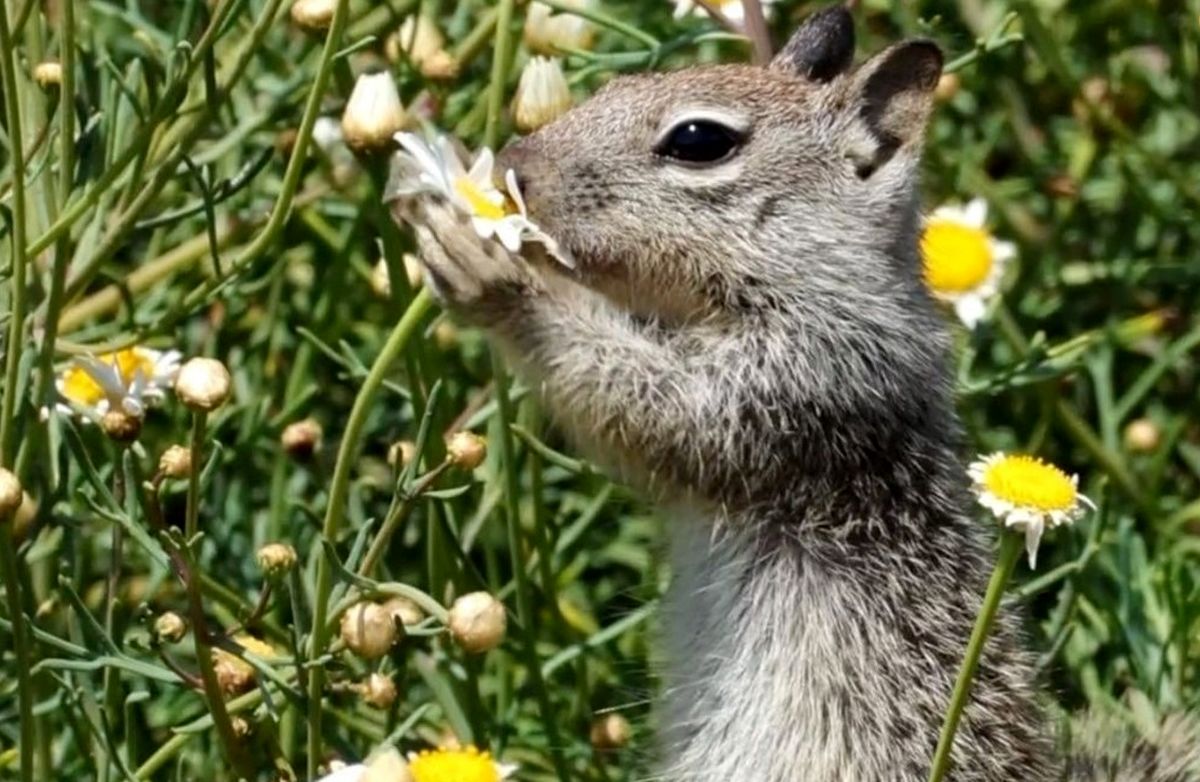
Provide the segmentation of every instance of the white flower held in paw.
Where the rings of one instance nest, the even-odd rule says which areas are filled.
[[[1038,545],[1045,529],[1070,524],[1084,514],[1084,507],[1095,509],[1094,504],[1077,490],[1078,479],[1077,475],[1068,475],[1058,467],[1031,456],[994,453],[971,464],[968,471],[979,502],[994,514],[1006,527],[1024,532],[1030,567],[1035,567]]]
[[[926,219],[920,243],[924,280],[935,297],[952,305],[959,319],[969,328],[974,328],[986,314],[988,302],[997,294],[1006,263],[1016,255],[1013,243],[996,240],[986,229],[987,205],[983,199],[976,198],[965,207],[941,206]]]
[[[745,25],[745,9],[742,0],[714,0],[713,4],[727,20],[739,26]],[[707,12],[703,5],[693,0],[674,0],[674,16],[677,20],[689,14],[706,16]],[[770,17],[771,7],[777,0],[762,0],[764,16]]]
[[[390,748],[377,753],[365,763],[341,766],[325,776],[315,782],[414,782],[415,778],[406,763],[397,750]]]
[[[176,351],[159,351],[136,346],[109,353],[77,357],[56,379],[56,389],[65,402],[56,405],[56,410],[67,415],[77,414],[87,421],[99,422],[110,410],[138,418],[143,417],[147,408],[160,403],[179,372],[181,354]]]
[[[531,132],[551,122],[569,110],[572,105],[570,89],[558,59],[535,56],[523,68],[513,103],[513,113],[516,126],[521,132]]]

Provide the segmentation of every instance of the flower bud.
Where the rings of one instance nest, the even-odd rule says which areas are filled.
[[[458,598],[451,607],[448,619],[448,627],[452,637],[458,645],[468,653],[477,654],[489,651],[497,647],[504,639],[507,627],[506,610],[504,604],[488,593],[480,591],[467,594]]]
[[[180,400],[190,409],[200,412],[210,412],[218,408],[229,398],[231,391],[231,377],[227,369],[221,362],[214,359],[199,357],[188,360],[180,369],[175,381],[175,391]]]
[[[372,673],[358,688],[363,701],[373,707],[380,709],[389,709],[397,699],[397,688],[392,677],[378,673]]]
[[[425,619],[424,611],[412,600],[402,596],[394,596],[383,604],[385,609],[389,611],[397,622],[404,626],[412,626],[418,624]]]
[[[536,53],[548,55],[557,54],[566,49],[589,49],[594,39],[594,27],[590,21],[582,17],[565,13],[554,14],[551,8],[543,3],[533,2],[528,9],[523,30],[523,40],[527,48]],[[585,8],[590,4],[588,0],[567,0],[568,4],[577,8]]]
[[[1161,430],[1155,422],[1147,418],[1139,418],[1129,423],[1126,427],[1124,433],[1125,446],[1129,451],[1137,453],[1151,453],[1157,449],[1161,441]]]
[[[309,418],[289,424],[281,434],[281,444],[286,453],[294,459],[301,461],[309,459],[320,449],[323,437],[323,430],[321,426],[315,419]]]
[[[406,467],[416,457],[416,445],[411,441],[406,440],[393,443],[389,448],[387,456],[387,463],[395,470],[400,470]]]
[[[187,625],[184,619],[174,612],[166,612],[157,617],[154,624],[154,635],[159,641],[167,643],[178,643],[185,635],[187,631]]]
[[[421,67],[421,72],[426,78],[436,81],[449,81],[457,77],[461,69],[459,61],[445,50],[436,52],[427,58]]]
[[[377,659],[387,654],[400,636],[400,630],[397,622],[390,611],[380,604],[369,602],[360,602],[346,611],[341,620],[340,636],[348,648],[357,656],[366,660]]]
[[[395,134],[405,127],[407,120],[396,85],[390,74],[386,72],[363,74],[358,77],[343,113],[341,125],[345,142],[350,148],[358,152],[372,152],[385,151],[393,146]]]
[[[14,516],[23,503],[24,493],[21,485],[15,474],[0,466],[0,522],[6,522]]]
[[[213,666],[217,681],[223,692],[231,695],[246,692],[254,685],[256,672],[253,666],[238,656],[222,649],[218,648],[213,650]],[[260,657],[274,657],[275,649],[263,641],[248,635],[240,635],[235,638],[236,642],[248,651]]]
[[[939,78],[934,91],[935,99],[942,102],[949,102],[958,92],[961,85],[961,79],[956,73],[943,73]]]
[[[271,580],[277,579],[287,574],[296,567],[298,559],[297,553],[293,546],[283,543],[270,543],[261,547],[256,554],[258,564],[264,575]]]
[[[62,65],[57,61],[44,61],[35,66],[33,70],[33,77],[38,86],[44,90],[55,88],[61,85],[63,73]]]
[[[611,713],[595,719],[591,727],[589,737],[593,748],[598,751],[609,751],[619,749],[627,745],[632,735],[631,727],[627,719],[618,713]]]
[[[433,56],[444,51],[445,40],[435,21],[424,14],[413,14],[406,17],[397,32],[386,41],[385,52],[391,62],[396,62],[406,58],[415,66],[419,68]]]
[[[293,22],[302,28],[316,32],[324,31],[330,26],[336,7],[337,0],[295,0],[290,11]]]
[[[141,432],[142,424],[141,418],[117,409],[111,409],[102,416],[100,422],[100,427],[109,438],[115,442],[122,443],[130,443],[136,440]]]
[[[449,437],[446,444],[447,457],[455,466],[468,471],[473,470],[485,460],[487,453],[486,439],[469,431],[464,430],[456,432]]]
[[[180,479],[190,477],[193,468],[191,448],[180,445],[172,445],[161,455],[158,466],[159,472],[166,477]]]
[[[456,347],[459,341],[459,332],[457,328],[450,320],[442,319],[434,326],[433,337],[435,345],[441,350],[448,351]]]
[[[570,90],[558,59],[534,56],[526,65],[521,74],[513,103],[513,118],[518,130],[528,133],[553,121],[570,109],[572,105]]]
[[[28,492],[23,492],[21,502],[12,519],[12,534],[15,541],[20,542],[24,541],[32,528],[37,516],[39,505]],[[0,514],[0,521],[3,521],[3,514]]]
[[[383,299],[389,299],[391,296],[391,286],[389,270],[385,259],[380,258],[376,263],[372,270],[370,278],[370,285],[373,292],[379,297]]]
[[[249,738],[253,732],[253,726],[251,722],[245,718],[239,715],[235,715],[231,717],[230,723],[235,737],[242,740]]]

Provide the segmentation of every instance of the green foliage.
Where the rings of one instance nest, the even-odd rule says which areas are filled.
[[[474,146],[509,129],[502,113],[527,54],[519,43],[523,4],[500,34],[513,56],[495,63],[497,8],[482,0],[419,3],[438,19],[460,71],[452,80],[431,80],[404,58],[384,60],[385,42],[417,2],[350,2],[335,18],[330,39],[295,27],[282,0],[138,2],[10,2],[3,32],[2,305],[4,371],[0,462],[19,475],[32,500],[2,531],[6,603],[0,621],[0,776],[31,779],[235,780],[231,756],[249,778],[304,778],[332,757],[358,759],[383,742],[418,750],[453,734],[523,766],[520,779],[632,780],[648,750],[654,606],[665,581],[653,518],[632,496],[568,454],[523,387],[495,382],[488,348],[478,333],[458,330],[407,283],[403,254],[412,244],[379,203],[385,163],[311,140],[318,116],[337,118],[359,72],[384,65],[396,77],[405,105]],[[1108,706],[1135,722],[1196,705],[1200,631],[1200,428],[1195,420],[1200,180],[1196,94],[1200,48],[1196,3],[942,0],[916,3],[868,0],[854,11],[863,48],[872,52],[906,34],[940,41],[952,67],[928,141],[927,204],[987,198],[995,234],[1020,245],[994,316],[958,342],[962,412],[974,448],[1032,451],[1075,473],[1100,510],[1046,540],[1036,574],[1020,568],[1009,598],[1027,603],[1045,677],[1067,710]],[[219,358],[232,372],[233,399],[210,415],[196,417],[169,393],[130,446],[110,441],[98,426],[38,413],[56,400],[53,371],[77,356],[134,344]],[[599,32],[593,48],[566,56],[567,73],[581,98],[616,73],[749,57],[749,48],[699,16],[675,20],[666,1],[604,0],[592,16]],[[342,649],[337,618],[356,598],[413,598],[428,615],[383,659],[365,662]],[[508,640],[486,656],[464,656],[443,629],[454,597],[478,589],[498,595],[509,607]],[[274,647],[250,650],[255,685],[214,709],[213,683],[244,630]],[[489,435],[489,459],[470,473],[445,462],[443,434],[463,428]],[[635,725],[630,748],[597,753],[588,740],[594,718],[618,711]],[[300,564],[284,577],[264,579],[255,551],[274,540],[295,546]],[[171,444],[197,444],[193,481],[157,475],[159,457]],[[386,709],[368,705],[356,688],[372,671],[395,677],[401,696]],[[310,417],[325,431],[309,456],[280,444],[286,426]],[[773,8],[772,37],[779,43],[815,4],[784,1]],[[167,610],[188,618],[192,631],[178,644],[157,637],[153,624]],[[46,59],[64,63],[62,83],[40,87],[32,73]],[[389,467],[390,445],[415,440],[418,459]],[[390,293],[371,289],[379,258],[392,271]],[[313,649],[313,616],[325,617]],[[192,512],[200,535],[184,536]]]

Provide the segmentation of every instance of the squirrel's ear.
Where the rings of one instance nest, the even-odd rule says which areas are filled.
[[[890,47],[863,64],[856,73],[851,87],[857,94],[856,102],[860,116],[870,139],[851,152],[861,174],[864,178],[885,162],[902,146],[920,142],[932,110],[935,89],[942,71],[943,57],[939,48],[931,41],[921,39],[903,42]]]
[[[785,70],[817,82],[827,82],[847,70],[853,59],[855,42],[853,22],[849,12],[839,5],[826,8],[810,16],[771,62],[770,67],[777,70]]]

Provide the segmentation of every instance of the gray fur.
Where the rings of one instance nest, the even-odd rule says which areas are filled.
[[[664,674],[660,778],[677,782],[919,782],[925,779],[955,675],[992,565],[991,532],[970,520],[941,319],[920,281],[916,247],[918,154],[941,56],[926,43],[900,44],[851,71],[838,58],[842,27],[826,35],[804,34],[830,52],[807,53],[801,40],[787,50],[796,67],[723,66],[621,78],[565,117],[505,150],[500,163],[517,171],[532,216],[578,259],[574,272],[481,245],[448,206],[429,203],[416,221],[424,264],[446,303],[492,334],[569,433],[596,458],[658,499],[667,516],[674,580],[666,611],[670,662]],[[1035,693],[1033,668],[1013,612],[1005,610],[989,643],[955,744],[953,779],[959,782],[1052,782],[1067,773]],[[674,118],[699,109],[724,114],[751,126],[746,146],[730,160],[709,168],[682,167],[656,156],[653,142]],[[1176,778],[1145,773],[1128,779],[1165,782]],[[807,77],[816,61],[821,79]]]

